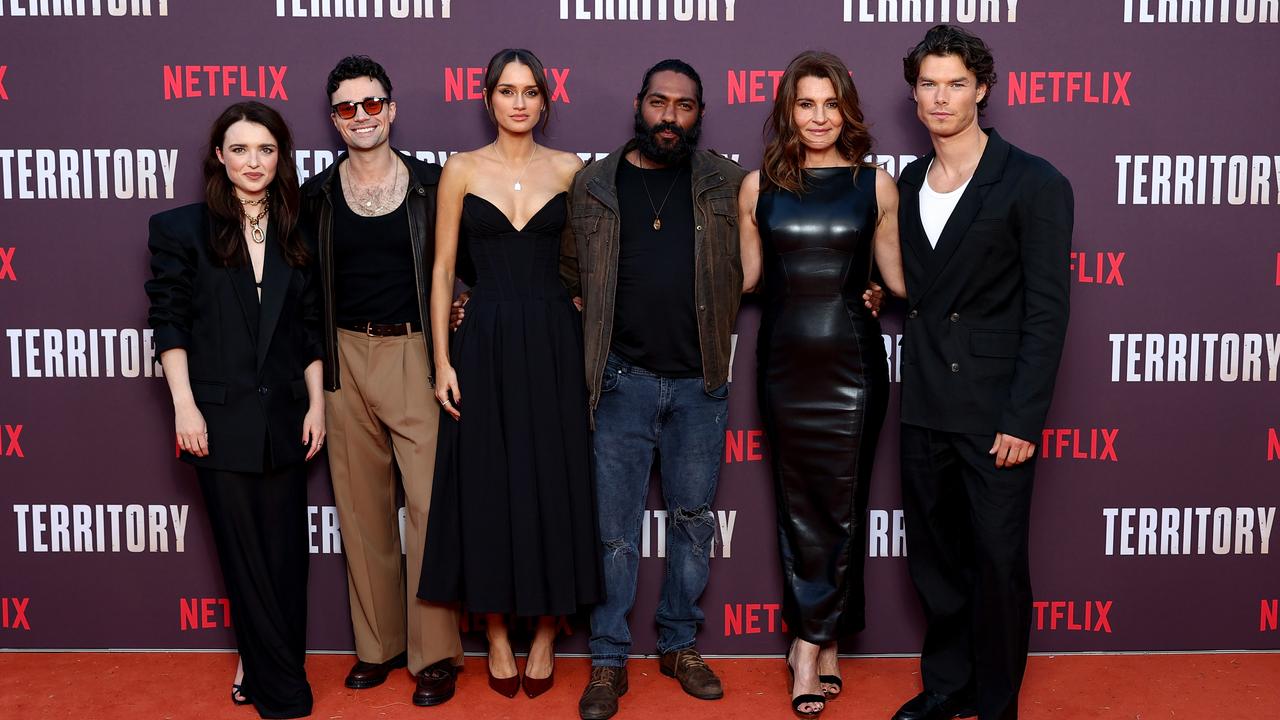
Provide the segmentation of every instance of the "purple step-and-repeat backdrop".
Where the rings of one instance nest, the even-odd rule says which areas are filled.
[[[646,67],[665,56],[687,59],[702,73],[706,94],[705,145],[756,168],[762,153],[761,129],[783,67],[798,51],[817,47],[838,53],[852,69],[877,141],[874,158],[894,174],[929,147],[901,76],[901,58],[934,22],[959,22],[986,38],[996,52],[999,78],[986,119],[1013,142],[1050,160],[1072,180],[1077,200],[1071,327],[1057,394],[1040,442],[1033,539],[1035,603],[1032,648],[1039,651],[1273,649],[1280,645],[1280,568],[1274,531],[1280,496],[1280,234],[1280,142],[1276,140],[1279,0],[806,0],[290,0],[199,3],[188,0],[0,0],[0,636],[4,648],[230,648],[227,606],[193,472],[174,458],[171,405],[145,320],[146,220],[153,213],[200,199],[201,143],[214,116],[233,100],[264,97],[293,123],[303,179],[331,163],[340,145],[326,115],[325,73],[345,53],[367,53],[384,63],[395,85],[397,147],[438,163],[493,136],[480,99],[484,61],[501,46],[531,47],[546,64],[555,112],[546,145],[599,158],[631,133],[632,99]],[[701,647],[716,654],[780,653],[784,648],[769,459],[756,405],[753,356],[759,311],[748,302],[739,318],[725,463],[715,509],[717,529]],[[917,652],[922,624],[907,574],[898,484],[896,411],[890,413],[876,468],[868,529],[868,629],[844,648],[857,653]],[[324,463],[315,463],[311,480],[311,648],[351,649],[341,538]],[[639,653],[653,652],[653,613],[664,555],[664,514],[655,491],[646,514],[639,599],[632,617]],[[895,384],[902,315],[896,306],[887,313],[884,339]],[[581,652],[586,640],[579,620],[562,649]]]

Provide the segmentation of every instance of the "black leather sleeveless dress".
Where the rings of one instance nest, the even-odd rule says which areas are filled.
[[[756,215],[762,240],[764,308],[758,342],[758,393],[773,465],[784,581],[784,618],[792,631],[810,642],[823,643],[860,630],[865,626],[863,573],[869,481],[878,438],[888,403],[888,369],[880,326],[861,299],[871,273],[876,219],[875,168],[823,168],[806,171],[803,194],[776,189],[759,194]]]

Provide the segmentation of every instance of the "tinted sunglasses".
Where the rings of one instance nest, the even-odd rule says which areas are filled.
[[[374,116],[379,114],[391,99],[387,97],[367,97],[360,101],[347,101],[338,103],[331,106],[332,111],[341,119],[353,119],[357,113],[357,107],[362,107],[367,115]]]

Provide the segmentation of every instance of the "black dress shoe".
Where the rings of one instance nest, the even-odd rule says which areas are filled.
[[[947,695],[931,691],[923,691],[903,705],[891,720],[950,720],[954,718],[972,717],[976,714],[972,702],[966,693]]]
[[[402,653],[387,661],[380,663],[370,663],[358,660],[349,672],[344,683],[347,688],[354,689],[366,689],[378,686],[385,681],[391,670],[406,667],[407,663],[407,653]]]
[[[427,667],[418,674],[416,688],[411,699],[415,706],[436,706],[444,703],[453,697],[456,689],[456,670],[449,659],[445,659]]]

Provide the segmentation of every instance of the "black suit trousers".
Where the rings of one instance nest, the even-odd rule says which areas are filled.
[[[306,466],[298,462],[262,473],[243,473],[197,468],[228,596],[233,628],[244,671],[243,693],[252,700],[261,718],[296,718],[311,714],[312,696],[305,670],[308,562]]]
[[[924,689],[945,694],[973,693],[980,720],[1014,720],[1017,716],[1018,694],[1026,666],[1032,606],[1028,550],[1029,525],[1035,458],[1013,468],[997,469],[989,451],[995,436],[942,432],[904,423],[901,434],[901,467],[910,575],[924,607],[927,624],[921,662]]]

